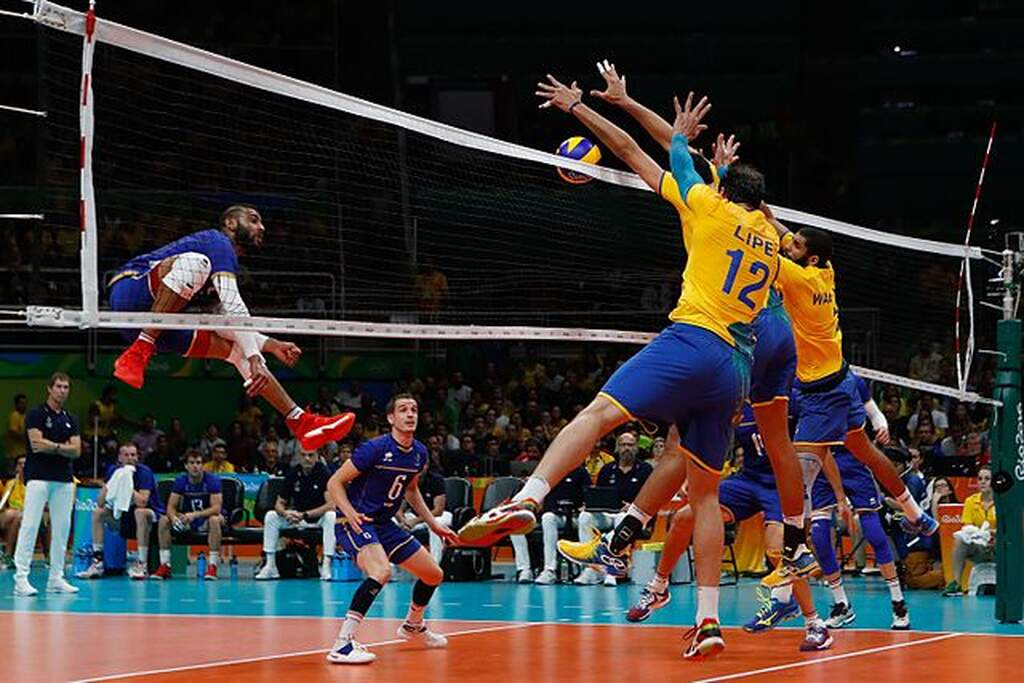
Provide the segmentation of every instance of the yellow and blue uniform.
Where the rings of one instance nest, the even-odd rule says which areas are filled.
[[[797,352],[796,388],[800,403],[800,414],[794,439],[796,445],[819,445],[838,446],[844,443],[847,433],[863,428],[866,418],[863,403],[859,398],[855,377],[849,370],[842,353],[842,335],[839,325],[834,272],[831,265],[803,267],[788,259],[782,259],[777,285],[782,294],[784,306],[791,317]]]
[[[389,433],[360,444],[352,454],[351,461],[360,474],[347,485],[346,492],[355,510],[374,521],[361,523],[362,533],[355,532],[341,514],[335,528],[337,541],[346,552],[355,557],[363,547],[373,544],[380,544],[391,563],[401,564],[419,550],[421,545],[410,533],[395,523],[394,516],[404,496],[409,483],[426,468],[429,458],[427,447],[416,439],[408,450],[402,446]]]
[[[220,231],[211,229],[190,234],[148,253],[137,256],[123,265],[108,284],[110,308],[115,311],[143,312],[151,310],[160,284],[157,266],[165,259],[189,252],[205,255],[210,260],[210,278],[221,273],[228,273],[237,276],[239,266],[233,243],[227,235]],[[197,340],[196,332],[191,330],[164,330],[156,340],[157,351],[188,356]],[[139,330],[120,330],[127,341],[134,341],[138,335]]]
[[[734,521],[741,522],[761,512],[765,515],[764,522],[782,522],[783,518],[773,470],[762,443],[751,407],[748,403],[743,409],[740,422],[736,431],[736,441],[744,448],[743,468],[738,473],[723,480],[719,487],[719,503],[732,517]]]
[[[754,337],[753,322],[767,302],[770,287],[779,269],[779,240],[774,229],[760,212],[750,212],[728,201],[699,180],[683,136],[676,135],[671,146],[672,178],[663,178],[660,194],[676,207],[682,221],[688,257],[681,295],[670,317],[672,324],[618,370],[600,392],[632,418],[639,417],[677,424],[683,437],[682,445],[692,459],[706,469],[719,474],[731,441],[733,421],[749,388]]]

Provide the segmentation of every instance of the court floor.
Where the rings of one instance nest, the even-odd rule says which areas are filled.
[[[398,675],[419,681],[466,680],[581,680],[586,679],[701,681],[740,680],[832,681],[866,675],[885,681],[926,674],[933,681],[961,681],[983,672],[988,680],[1007,680],[1020,673],[1016,655],[1024,649],[1024,627],[993,622],[993,597],[942,598],[938,593],[913,591],[906,593],[915,631],[890,632],[888,595],[879,577],[849,579],[846,586],[857,613],[855,627],[836,632],[836,646],[825,653],[799,653],[802,632],[796,620],[768,634],[750,635],[737,628],[757,607],[753,580],[722,589],[722,622],[727,625],[727,650],[720,658],[703,664],[681,660],[685,627],[693,618],[695,589],[686,584],[672,587],[673,602],[642,625],[627,624],[622,615],[641,587],[516,585],[504,581],[442,584],[427,613],[434,629],[450,636],[449,648],[438,651],[416,650],[398,640],[395,633],[408,604],[411,581],[393,581],[378,598],[358,636],[378,654],[378,662],[364,668],[331,666],[324,661],[356,584],[297,580],[257,583],[244,568],[240,579],[213,583],[181,578],[166,582],[132,582],[122,576],[80,583],[80,594],[17,598],[10,595],[11,571],[0,573],[0,679],[18,681],[150,680],[243,681],[397,680]],[[828,608],[828,591],[815,588],[819,608]],[[46,584],[42,567],[31,578],[38,587]]]

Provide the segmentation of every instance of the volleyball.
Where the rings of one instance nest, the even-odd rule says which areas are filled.
[[[555,152],[560,156],[593,164],[597,164],[601,158],[600,148],[586,138],[579,136],[574,136],[561,143]],[[558,175],[567,182],[574,184],[583,184],[591,181],[592,177],[569,169],[557,168]]]

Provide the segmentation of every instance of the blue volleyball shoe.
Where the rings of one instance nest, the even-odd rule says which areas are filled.
[[[591,540],[584,542],[574,542],[566,540],[559,540],[557,546],[560,554],[573,563],[585,566],[600,572],[605,571],[607,575],[619,578],[627,576],[630,566],[631,558],[628,550],[621,555],[617,555],[611,552],[605,538],[596,530]]]
[[[801,613],[795,598],[791,597],[789,601],[783,602],[775,598],[764,598],[761,606],[752,618],[742,626],[745,632],[752,633],[760,633],[768,631],[785,621],[796,618]]]
[[[904,516],[900,521],[901,529],[910,536],[932,536],[939,528],[939,522],[926,512],[922,512],[920,518],[915,522]]]

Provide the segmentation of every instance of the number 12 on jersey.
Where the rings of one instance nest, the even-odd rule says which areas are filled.
[[[765,287],[771,271],[768,265],[761,261],[755,260],[749,265],[748,272],[757,279],[739,290],[737,297],[739,301],[749,308],[754,309],[757,304],[749,297],[754,293]],[[725,294],[731,294],[735,285],[736,279],[742,265],[744,253],[741,249],[725,251],[731,261],[722,289]]]

